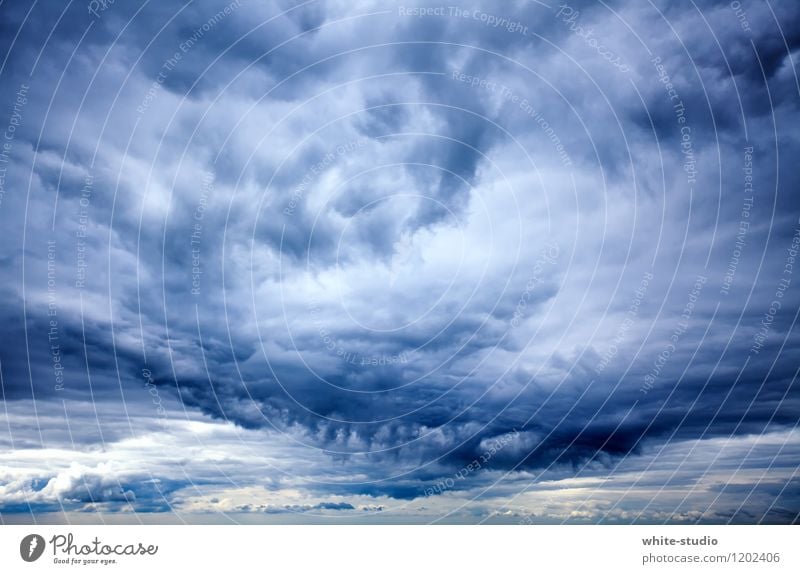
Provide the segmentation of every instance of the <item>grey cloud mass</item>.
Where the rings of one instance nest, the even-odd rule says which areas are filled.
[[[472,2],[446,6],[389,2],[205,0],[191,3],[114,3],[94,15],[80,2],[3,3],[0,7],[0,366],[0,520],[187,522],[491,522],[792,523],[798,521],[798,360],[800,208],[797,197],[800,4],[753,1],[739,14],[726,2]]]

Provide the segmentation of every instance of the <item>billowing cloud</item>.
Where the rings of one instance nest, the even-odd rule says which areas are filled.
[[[755,3],[741,15],[726,4],[547,3],[472,3],[461,8],[369,2],[252,3],[245,0],[135,6],[116,4],[94,14],[82,6],[2,6],[0,217],[5,240],[0,247],[0,372],[8,433],[1,439],[0,514],[20,518],[37,512],[58,520],[78,511],[196,521],[232,516],[237,520],[793,522],[798,516],[796,430],[798,418],[796,253],[800,244],[800,210],[794,195],[799,85],[796,72],[798,7]]]

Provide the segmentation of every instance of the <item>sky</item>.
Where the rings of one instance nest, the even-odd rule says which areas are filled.
[[[0,2],[0,523],[703,523],[786,524],[800,521],[800,361],[800,204],[798,200],[800,3],[767,1],[463,1],[441,4],[366,0],[127,2]]]

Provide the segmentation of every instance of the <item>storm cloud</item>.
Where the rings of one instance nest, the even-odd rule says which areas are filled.
[[[800,8],[792,3],[639,2],[470,2],[455,7],[378,1],[113,3],[92,12],[84,3],[0,5],[0,223],[0,335],[1,417],[0,517],[3,521],[48,520],[217,521],[686,522],[791,523],[798,519],[798,269],[800,214],[797,193]]]

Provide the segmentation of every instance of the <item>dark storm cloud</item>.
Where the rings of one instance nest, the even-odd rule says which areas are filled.
[[[728,5],[699,6],[721,46],[692,6],[644,7],[572,3],[578,22],[627,61],[628,73],[611,67],[556,11],[526,3],[507,8],[480,4],[479,13],[518,21],[537,33],[513,32],[472,17],[402,17],[397,6],[371,2],[251,5],[244,1],[198,36],[197,31],[229,3],[149,4],[141,10],[115,4],[95,19],[80,5],[68,10],[54,30],[61,10],[35,8],[12,48],[9,41],[27,10],[3,5],[2,45],[10,55],[2,75],[0,129],[4,127],[21,82],[32,84],[15,138],[0,213],[6,240],[0,250],[0,333],[4,397],[11,404],[96,401],[101,421],[120,415],[120,396],[137,409],[178,399],[189,412],[284,437],[351,470],[355,479],[328,482],[326,469],[317,466],[305,487],[320,494],[416,499],[475,460],[490,458],[448,490],[461,493],[492,484],[488,477],[576,471],[589,466],[598,474],[643,455],[652,445],[783,432],[796,426],[797,289],[781,294],[779,312],[770,314],[799,222],[792,167],[798,96],[794,64],[765,6],[748,7],[752,31],[745,34]],[[72,504],[160,511],[187,483],[133,488],[138,478],[80,471],[71,485],[43,499],[37,513],[61,500]],[[755,199],[729,294],[719,292],[740,230],[745,147],[752,146]],[[355,510],[350,502],[239,504],[237,510],[271,513]],[[775,8],[790,51],[797,49],[797,7]],[[614,341],[644,272],[654,276],[628,329]],[[688,188],[683,126],[687,126],[698,175]],[[654,57],[669,75],[677,98],[664,89]],[[763,345],[753,350],[766,313],[770,324]],[[685,104],[687,124],[677,122],[675,99]],[[0,501],[0,510],[17,513],[20,501]],[[51,31],[52,35],[30,79],[30,68]],[[76,434],[89,445],[101,439],[89,432]],[[48,267],[49,240],[55,245],[54,270]],[[747,468],[764,469],[764,463],[746,459]],[[82,281],[77,260],[88,265]]]

